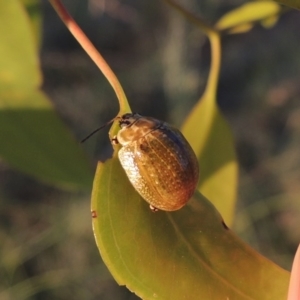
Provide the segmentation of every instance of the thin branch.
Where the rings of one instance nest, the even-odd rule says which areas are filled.
[[[210,42],[211,50],[211,65],[206,87],[205,89],[205,93],[212,93],[213,99],[216,99],[216,94],[218,81],[219,77],[221,62],[221,46],[220,35],[217,33],[213,33],[213,32],[208,35],[208,37]]]

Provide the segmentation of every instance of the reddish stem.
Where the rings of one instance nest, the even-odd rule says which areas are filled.
[[[116,94],[120,104],[120,110],[122,113],[130,111],[129,106],[127,102],[126,96],[121,85],[116,76],[107,63],[85,34],[78,25],[68,12],[60,0],[49,0],[52,5],[64,23],[71,33],[86,52],[98,67],[107,79],[113,88]]]

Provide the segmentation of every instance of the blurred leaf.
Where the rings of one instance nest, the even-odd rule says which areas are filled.
[[[236,26],[234,27],[229,30],[229,33],[232,34],[244,33],[249,31],[253,28],[253,24],[251,23],[244,23],[246,24],[242,24],[238,26]]]
[[[1,141],[5,141],[0,144],[0,152],[3,159],[10,163],[13,167],[44,181],[51,182],[64,186],[90,188],[92,181],[92,172],[87,160],[79,146],[78,142],[75,141],[57,116],[45,95],[39,91],[8,91],[0,92],[0,137]]]
[[[278,14],[280,10],[280,6],[274,2],[268,1],[264,1],[260,2],[253,2],[247,3],[231,11],[226,14],[217,22],[216,27],[221,30],[232,28],[240,25],[244,23],[248,23],[257,21],[262,20],[271,16]]]
[[[28,18],[19,1],[15,0],[8,1],[0,0],[0,123],[0,155],[12,165],[19,170],[46,181],[64,186],[68,186],[89,188],[92,181],[92,172],[86,157],[76,142],[58,117],[47,98],[38,88],[41,82],[41,77],[37,53]]]
[[[6,89],[12,87],[18,89],[18,90],[23,89],[29,90],[38,87],[41,83],[41,75],[39,67],[38,55],[31,29],[28,21],[28,17],[19,1],[15,0],[8,1],[4,0],[0,0],[0,71],[0,90]]]
[[[40,0],[20,0],[23,4],[30,18],[32,25],[33,32],[37,42],[37,45],[39,45],[41,41],[42,20],[41,11],[41,5]]]
[[[46,273],[37,275],[38,276],[33,276],[14,285],[7,289],[0,292],[0,299],[16,299],[20,300],[35,299],[37,294],[40,292],[45,292],[45,290],[57,289],[63,285],[67,285],[70,277],[69,270],[60,269],[58,270],[52,270]]]
[[[151,212],[148,205],[134,190],[120,165],[119,160],[115,157],[104,164],[98,164],[97,170],[94,182],[92,198],[93,225],[96,241],[102,257],[113,276],[120,285],[125,285],[143,299],[211,299],[257,299],[268,300],[285,299],[289,277],[288,273],[257,253],[241,241],[229,230],[223,227],[220,216],[213,206],[200,194],[194,196],[185,207],[178,211],[169,213],[161,211],[156,213]]]
[[[273,15],[275,16],[271,16],[261,21],[262,26],[263,26],[268,29],[274,26],[278,21],[279,17],[278,15]]]

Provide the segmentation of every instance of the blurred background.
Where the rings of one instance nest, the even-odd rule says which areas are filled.
[[[240,168],[238,201],[233,229],[240,237],[264,255],[286,269],[290,269],[293,257],[300,238],[300,151],[300,30],[299,11],[291,10],[284,13],[274,27],[267,29],[258,24],[250,31],[244,34],[224,35],[221,74],[218,92],[218,102],[233,131]],[[0,250],[1,254],[0,277],[0,299],[139,299],[126,289],[117,285],[102,262],[94,240],[91,224],[89,193],[64,191],[35,180],[11,168],[4,161],[0,161]],[[198,28],[190,24],[162,1],[114,0],[64,0],[64,4],[116,73],[125,90],[133,111],[165,120],[179,127],[204,90],[210,65],[210,50],[208,41]],[[118,110],[118,103],[113,91],[97,68],[69,33],[47,1],[42,1],[43,31],[40,55],[44,80],[43,89],[53,102],[56,110],[79,141],[90,132],[115,116]],[[213,25],[223,14],[245,2],[238,0],[220,1],[204,1],[184,0],[184,6]],[[110,143],[107,134],[108,129],[104,129],[88,141],[83,146],[96,164],[97,160],[105,160],[111,153]]]

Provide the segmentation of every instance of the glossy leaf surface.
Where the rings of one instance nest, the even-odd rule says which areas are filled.
[[[103,164],[99,164],[97,170],[94,182],[92,201],[93,226],[97,244],[103,259],[112,274],[119,284],[125,285],[143,299],[218,299],[245,299],[268,300],[285,299],[287,290],[289,276],[287,272],[283,270],[257,253],[238,239],[230,230],[224,228],[219,214],[211,204],[200,194],[196,195],[185,207],[178,211],[170,213],[160,211],[156,213],[151,212],[147,203],[138,195],[130,184],[116,157]]]

